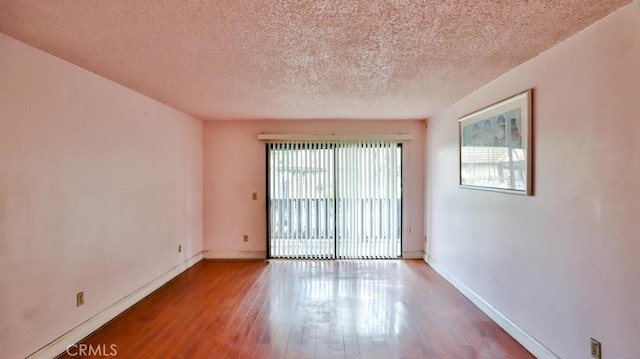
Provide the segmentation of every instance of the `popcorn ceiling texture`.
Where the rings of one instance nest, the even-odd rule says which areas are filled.
[[[365,0],[287,0],[243,1],[235,0],[201,1],[135,0],[124,1],[102,0],[83,1],[67,0],[2,0],[0,8],[0,31],[6,34],[202,119],[305,119],[309,118],[390,119],[426,118],[495,78],[630,2],[626,0],[501,1]]]

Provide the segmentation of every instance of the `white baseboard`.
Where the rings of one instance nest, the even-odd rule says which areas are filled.
[[[466,297],[475,305],[508,333],[529,351],[538,359],[560,359],[552,351],[520,328],[471,289],[441,266],[425,253],[423,260]]]
[[[402,254],[403,259],[422,259],[423,257],[423,252],[421,251],[403,251]]]
[[[204,259],[232,259],[240,260],[244,259],[249,260],[262,260],[266,259],[266,251],[219,251],[211,250],[209,251],[204,251]],[[401,253],[403,259],[423,259],[423,251],[405,251]]]
[[[54,358],[67,350],[68,346],[72,345],[77,343],[132,306],[148,295],[156,290],[187,269],[203,259],[203,252],[199,253],[179,264],[137,290],[118,301],[58,338],[27,357],[27,359],[46,358]]]
[[[266,251],[220,251],[210,250],[208,251],[204,251],[204,259],[226,259],[262,260],[266,259]]]

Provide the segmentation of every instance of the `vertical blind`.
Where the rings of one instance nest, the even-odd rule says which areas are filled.
[[[363,142],[351,141],[325,143],[313,142],[269,143],[269,257],[274,258],[295,258],[322,259],[343,258],[358,259],[399,258],[401,253],[401,147],[394,141]]]

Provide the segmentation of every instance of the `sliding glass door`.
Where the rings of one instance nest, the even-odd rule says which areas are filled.
[[[271,258],[333,259],[338,258],[362,259],[367,258],[399,258],[401,253],[401,146],[396,142],[360,142],[347,141],[334,143],[272,143],[268,145],[269,219],[269,230],[268,251]]]
[[[319,143],[274,143],[269,145],[269,254],[270,258],[319,258],[326,259],[335,258],[335,195],[334,186],[335,174],[334,151],[333,146]]]

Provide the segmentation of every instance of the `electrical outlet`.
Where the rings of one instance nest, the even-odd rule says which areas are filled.
[[[84,304],[84,292],[82,291],[80,292],[78,292],[76,298],[77,304],[76,302],[77,307],[78,307]]]
[[[178,253],[181,253],[182,251],[182,246],[183,245],[179,244],[178,249]]]
[[[248,242],[248,235],[244,234],[246,235],[243,235],[243,242]]]
[[[252,200],[257,200],[258,198],[258,194],[257,192],[253,192],[252,195]]]
[[[602,358],[601,349],[601,343],[595,339],[593,338],[591,338],[591,355],[593,359],[600,359]]]
[[[412,228],[410,225],[408,228],[408,233],[411,234],[412,232]]]

